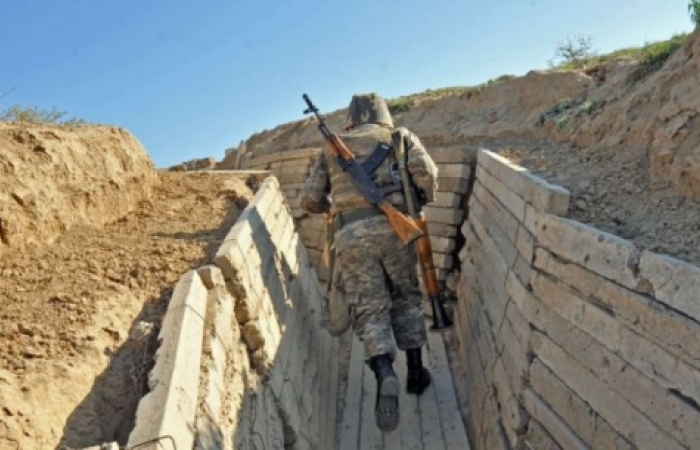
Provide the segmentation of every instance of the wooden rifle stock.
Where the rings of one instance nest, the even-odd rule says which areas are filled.
[[[424,279],[426,290],[429,296],[439,296],[439,286],[435,270],[433,261],[431,244],[429,238],[429,234],[427,228],[427,223],[424,216],[422,214],[415,218],[415,222],[422,231],[424,235],[416,242],[417,250],[421,266],[424,273]]]
[[[334,156],[340,155],[344,160],[349,160],[355,156],[351,151],[340,138],[337,134],[332,134],[328,140],[329,148]]]
[[[431,306],[433,317],[433,324],[430,328],[435,331],[443,330],[449,328],[453,325],[444,308],[440,295],[440,291],[433,261],[432,252],[426,220],[423,214],[421,213],[414,216],[414,220],[421,230],[423,234],[416,243],[419,260],[425,286]]]
[[[394,208],[389,202],[383,201],[377,205],[384,213],[386,215],[389,222],[403,244],[407,244],[421,237],[421,230],[413,220]]]

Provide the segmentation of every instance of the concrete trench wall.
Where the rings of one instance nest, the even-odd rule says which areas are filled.
[[[316,272],[319,279],[325,282],[328,278],[328,269],[323,261],[323,253],[326,236],[326,222],[324,216],[307,214],[299,208],[299,192],[310,171],[311,165],[320,152],[321,148],[303,148],[281,153],[253,158],[248,154],[242,158],[243,167],[248,170],[267,170],[278,179],[283,193],[289,205],[291,214],[295,221],[298,231],[307,250],[310,261]]]
[[[228,234],[216,255],[215,264],[185,273],[176,286],[159,334],[160,343],[155,366],[149,375],[149,392],[139,403],[135,427],[129,438],[129,447],[156,439],[146,449],[181,448],[324,449],[333,447],[337,390],[337,364],[329,364],[337,352],[338,342],[319,327],[321,298],[318,281],[304,246],[295,230],[291,214],[276,178],[268,177]]]
[[[457,295],[452,369],[473,448],[547,448],[694,448],[700,440],[694,425],[700,418],[700,346],[700,269],[670,257],[637,250],[630,242],[565,218],[569,199],[567,190],[548,183],[491,152],[459,147],[429,149],[440,170],[438,200],[426,208],[435,261],[440,280]],[[255,158],[246,153],[242,159],[248,168],[271,170],[279,179],[301,236],[321,280],[327,277],[321,256],[325,239],[325,223],[321,217],[306,214],[298,209],[298,192],[319,149],[300,149]]]
[[[700,269],[670,257],[638,250],[632,243],[585,225],[563,218],[568,206],[568,192],[548,183],[489,151],[479,152],[468,220],[460,227],[467,242],[458,255],[461,262],[456,316],[458,341],[455,351],[455,379],[462,380],[457,387],[474,449],[543,448],[631,448],[666,449],[697,448],[700,443],[700,351]]]
[[[430,150],[441,170],[439,199],[426,209],[439,276],[457,295],[451,353],[453,376],[472,445],[475,449],[544,448],[625,448],[676,449],[698,447],[700,411],[700,269],[672,258],[639,250],[629,242],[564,217],[569,201],[567,190],[549,184],[491,152],[456,148]],[[140,403],[130,445],[161,436],[173,436],[179,448],[206,448],[214,444],[227,448],[333,448],[337,379],[337,364],[319,366],[337,353],[337,343],[318,327],[321,299],[318,281],[326,278],[321,256],[326,233],[323,217],[303,214],[298,207],[298,192],[319,149],[302,149],[255,158],[245,153],[240,159],[246,168],[268,170],[278,176],[267,178],[220,248],[214,265],[185,274],[177,285],[160,334],[161,343],[149,382],[151,391]]]

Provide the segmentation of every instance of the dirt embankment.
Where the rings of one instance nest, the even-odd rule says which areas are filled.
[[[394,116],[395,123],[409,128],[419,135],[428,148],[448,147],[459,148],[482,146],[505,154],[542,176],[569,189],[572,195],[569,215],[575,219],[629,239],[642,248],[679,257],[700,265],[700,31],[688,36],[684,45],[673,54],[660,69],[631,83],[630,77],[640,66],[639,60],[618,60],[584,71],[549,72],[533,71],[522,77],[513,78],[436,99],[418,101],[406,111]],[[255,157],[303,147],[324,145],[314,120],[304,119],[253,135],[239,147]],[[344,109],[327,115],[329,126],[336,131],[342,130]]]
[[[0,123],[0,230],[1,234],[0,255],[10,247],[18,249],[26,245],[52,241],[74,225],[101,225],[109,223],[131,211],[140,200],[146,199],[157,180],[154,165],[136,138],[123,128],[104,126],[29,125],[17,123]]]
[[[566,140],[579,147],[604,150],[611,147],[630,150],[648,158],[652,175],[669,182],[679,191],[687,196],[700,201],[700,31],[689,36],[685,44],[672,55],[662,68],[633,85],[625,79],[635,65],[623,64],[604,85],[598,87],[589,94],[589,99],[601,106],[579,123],[564,132]]]
[[[183,173],[161,172],[143,186],[155,185],[150,196],[131,207],[132,212],[123,214],[112,223],[75,224],[50,244],[34,246],[31,252],[9,249],[0,258],[0,403],[0,448],[27,450],[53,448],[58,444],[79,448],[116,440],[124,444],[133,425],[132,420],[138,400],[145,389],[145,377],[152,364],[151,356],[160,321],[173,287],[183,272],[208,262],[242,209],[253,195],[243,179],[221,173],[205,172]],[[74,210],[70,203],[65,203],[66,213]],[[118,195],[130,195],[122,189]]]
[[[591,77],[577,72],[564,72],[552,73],[540,71],[533,71],[525,76],[469,90],[460,94],[447,96],[440,99],[419,100],[408,110],[393,116],[396,125],[406,127],[417,133],[426,144],[437,146],[463,146],[464,142],[476,138],[492,139],[500,137],[533,137],[536,133],[535,127],[542,112],[564,97],[585,95],[595,83]],[[316,119],[306,118],[301,120],[285,124],[253,135],[239,146],[247,152],[260,156],[311,146],[323,146],[323,139],[318,130]],[[345,109],[323,114],[331,131],[340,132],[344,129]],[[229,168],[233,153],[222,161],[220,168]]]
[[[582,97],[565,98],[571,106],[547,120],[540,128],[541,141],[501,146],[503,151],[517,161],[542,176],[569,189],[572,195],[569,216],[630,240],[642,248],[661,253],[670,254],[700,266],[700,33],[696,32],[668,60],[660,69],[635,82],[630,81],[640,65],[633,60],[613,62],[590,75],[597,83]]]

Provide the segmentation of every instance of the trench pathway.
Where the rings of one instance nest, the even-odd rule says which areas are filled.
[[[374,407],[376,392],[376,385],[373,373],[363,361],[363,345],[357,338],[353,337],[347,387],[345,397],[345,405],[339,429],[339,450],[469,450],[469,446],[464,426],[460,415],[452,378],[448,363],[442,335],[429,332],[427,345],[423,351],[424,364],[429,368],[432,378],[431,386],[419,397],[402,392],[399,400],[400,414],[400,426],[390,434],[379,431],[374,422]],[[404,353],[399,351],[394,366],[403,388],[406,377],[406,363]]]

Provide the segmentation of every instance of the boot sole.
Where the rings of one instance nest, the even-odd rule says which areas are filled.
[[[375,412],[376,424],[380,430],[386,432],[395,430],[398,426],[399,422],[399,415],[398,400],[400,389],[400,384],[398,378],[392,377],[384,379],[378,389],[378,393],[377,402],[375,408]]]

